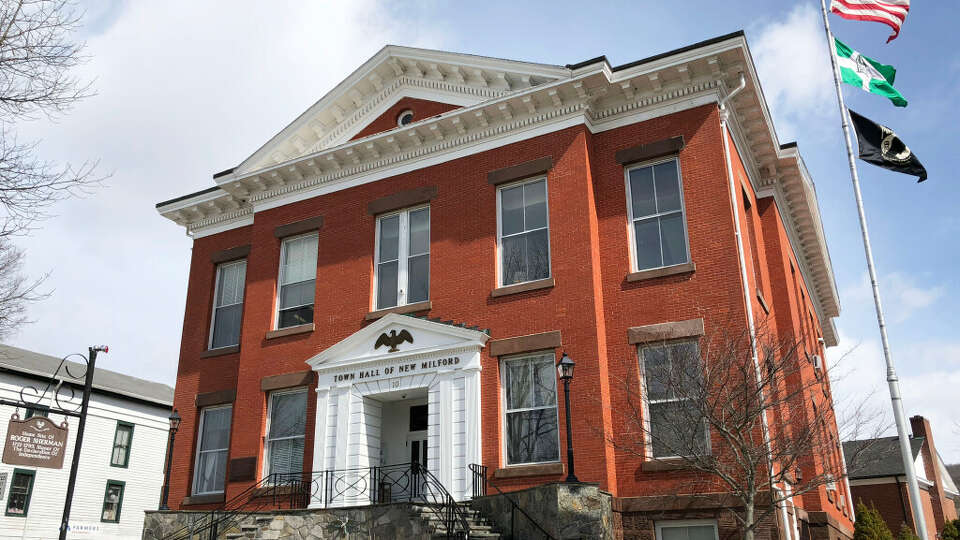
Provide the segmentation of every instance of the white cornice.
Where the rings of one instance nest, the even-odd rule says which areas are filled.
[[[513,63],[466,55],[481,68],[467,63],[457,69],[439,59],[448,53],[418,50],[402,56],[397,48],[385,48],[312,108],[314,113],[344,96],[378,69],[394,69],[394,76],[378,76],[379,91],[354,98],[353,112],[341,106],[340,121],[298,152],[295,157],[257,167],[262,157],[248,160],[233,172],[216,179],[221,189],[159,207],[161,214],[185,226],[198,237],[248,223],[256,212],[417,169],[575,125],[584,125],[594,133],[717,100],[741,71],[748,75],[748,87],[729,103],[731,132],[756,191],[774,195],[828,344],[835,343],[837,335],[830,319],[839,313],[839,302],[812,181],[795,147],[781,149],[744,37],[737,36],[614,72],[604,61],[572,71],[554,66],[542,66],[541,80],[527,79],[514,88],[470,69],[500,69],[499,75],[517,73]],[[349,141],[367,121],[401,97],[418,91],[460,96],[463,107],[386,132]],[[295,133],[284,131],[263,148]],[[442,78],[429,79],[430,70],[441,72]],[[307,112],[292,124],[304,125]],[[392,61],[413,63],[389,68]]]

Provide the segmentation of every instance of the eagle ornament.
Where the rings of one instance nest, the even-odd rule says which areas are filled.
[[[375,349],[378,349],[382,346],[388,346],[389,348],[387,352],[397,352],[400,350],[396,347],[405,341],[412,344],[414,341],[412,336],[407,329],[402,329],[399,333],[395,330],[390,331],[389,336],[386,332],[381,334],[378,338],[375,344]]]

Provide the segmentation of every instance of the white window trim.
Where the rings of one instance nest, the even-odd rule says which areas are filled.
[[[420,253],[413,256],[431,255],[432,229],[432,212],[429,204],[424,204],[377,215],[375,231],[374,272],[372,302],[371,311],[408,305],[407,296],[409,289],[407,264],[401,264],[401,262],[408,263],[409,257],[409,213],[424,209],[428,209],[428,223],[429,227],[428,244],[428,250],[424,253]],[[397,303],[393,306],[378,307],[379,285],[379,280],[381,225],[382,220],[394,216],[399,216],[399,220],[398,275]],[[428,292],[426,300],[418,300],[417,303],[430,300],[430,274],[428,265]]]
[[[507,417],[509,413],[545,409],[551,407],[533,407],[518,409],[508,409],[506,389],[506,372],[505,365],[509,362],[546,356],[555,357],[555,352],[549,349],[504,357],[500,361],[500,386],[501,402],[503,406],[503,413],[500,418],[502,438],[501,443],[501,461],[504,465],[504,468],[519,467],[530,465],[557,463],[561,462],[560,432],[559,411],[559,395],[558,390],[559,386],[556,381],[556,369],[552,370],[555,376],[555,395],[558,401],[553,407],[557,416],[557,441],[558,455],[556,459],[552,460],[537,462],[509,463]]]
[[[208,346],[208,350],[214,350],[239,345],[239,342],[235,345],[227,345],[215,348],[213,346],[215,325],[218,308],[228,307],[239,304],[242,305],[246,298],[245,292],[246,272],[246,268],[244,271],[244,282],[242,286],[243,290],[243,301],[237,303],[221,306],[217,306],[218,298],[218,292],[222,269],[233,265],[242,264],[246,265],[247,259],[241,259],[218,264],[216,267],[216,271],[214,287],[213,302],[211,316]],[[241,316],[241,326],[242,324],[242,314]]]
[[[719,538],[718,534],[717,521],[713,519],[694,519],[690,520],[679,520],[657,521],[655,523],[655,528],[656,540],[663,540],[662,535],[662,528],[676,528],[698,526],[704,526],[708,525],[713,527],[714,534],[714,538]]]
[[[552,249],[550,237],[549,187],[547,176],[538,176],[508,183],[497,186],[496,203],[497,224],[496,265],[496,277],[498,287],[519,285],[552,277]],[[545,187],[545,207],[546,227],[528,230],[510,235],[515,236],[541,230],[547,230],[548,275],[544,278],[539,278],[535,280],[531,280],[504,285],[503,281],[502,254],[502,242],[503,238],[502,229],[502,192],[507,189],[543,180]]]
[[[679,160],[677,156],[666,157],[634,164],[624,168],[624,177],[628,220],[627,227],[631,272],[653,270],[689,264],[691,260],[689,236],[683,185],[683,177]],[[637,217],[633,216],[632,195],[630,185],[630,172],[641,168],[650,167],[675,160],[678,174],[678,184],[680,203],[681,207],[680,212],[682,217],[686,254],[686,261],[678,264],[640,269],[638,265],[634,222],[638,219],[644,219],[677,213],[677,211],[658,213]],[[662,261],[662,236],[660,242]]]
[[[303,238],[312,237],[316,238],[318,246],[317,251],[317,260],[313,263],[317,266],[319,257],[319,233],[315,231],[304,234],[285,237],[281,240],[281,246],[280,255],[278,263],[278,277],[276,283],[275,298],[276,296],[274,315],[274,320],[271,328],[275,330],[279,329],[279,319],[281,308],[280,302],[281,300],[281,291],[283,279],[283,263],[288,242]],[[314,283],[315,282],[313,303],[308,304],[304,304],[297,306],[289,306],[283,309],[291,309],[310,305],[315,306],[316,302],[316,269],[315,271]]]
[[[229,458],[230,439],[232,428],[232,412],[233,404],[223,405],[205,407],[201,409],[198,427],[193,480],[192,489],[191,488],[192,495],[203,495],[224,493],[224,490],[218,490],[202,492],[197,490],[199,479],[200,465],[202,454],[206,453],[219,452],[226,450]],[[203,435],[203,430],[207,412],[220,409],[231,409],[230,420],[230,427],[228,428],[227,447],[223,448],[205,450],[201,450],[201,443]],[[226,478],[224,478],[224,488],[226,485]]]
[[[270,455],[269,457],[270,442],[275,441],[288,440],[298,438],[303,438],[305,442],[305,434],[297,436],[288,436],[270,440],[269,436],[272,420],[272,413],[274,396],[301,393],[307,394],[306,399],[309,399],[308,386],[295,387],[295,388],[272,391],[267,394],[267,415],[265,429],[262,439],[263,443],[263,450],[264,458],[261,467],[261,478],[265,478],[272,472],[269,471]],[[304,451],[307,451],[305,446]]]
[[[651,429],[649,405],[653,404],[686,401],[681,399],[660,399],[651,401],[648,397],[645,364],[643,349],[654,346],[667,346],[685,343],[695,343],[700,353],[698,340],[686,339],[680,339],[663,343],[647,344],[638,344],[637,351],[641,387],[642,409],[644,428],[645,456],[648,461],[676,459],[685,457],[680,455],[660,456],[654,456]],[[704,455],[712,455],[712,441],[708,421],[704,419],[704,433],[706,445]]]

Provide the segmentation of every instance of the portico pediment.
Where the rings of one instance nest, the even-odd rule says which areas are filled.
[[[481,331],[398,314],[388,314],[311,358],[306,361],[315,371],[355,364],[362,364],[397,358],[428,355],[433,353],[458,349],[474,348],[479,351],[490,337]]]

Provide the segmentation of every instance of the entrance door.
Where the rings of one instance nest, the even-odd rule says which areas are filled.
[[[428,442],[427,431],[428,405],[410,406],[409,431],[407,438],[407,447],[409,453],[411,486],[410,484],[410,497],[418,497],[422,491],[423,475],[421,471],[428,466]]]

